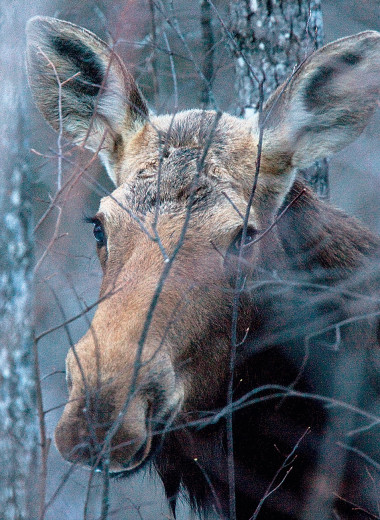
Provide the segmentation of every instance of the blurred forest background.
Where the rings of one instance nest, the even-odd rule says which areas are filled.
[[[91,227],[84,222],[83,216],[95,214],[101,194],[99,187],[112,191],[112,186],[99,161],[91,162],[91,152],[65,149],[62,183],[89,163],[89,167],[49,214],[44,215],[57,188],[57,137],[34,107],[28,90],[30,116],[29,163],[33,178],[31,194],[36,225],[36,289],[35,306],[37,335],[80,313],[97,299],[101,278]],[[151,108],[158,113],[172,112],[176,102],[169,57],[163,45],[163,26],[173,54],[178,82],[178,109],[205,106],[203,84],[184,48],[184,44],[163,21],[161,14],[152,11],[154,3],[148,0],[112,0],[75,2],[71,0],[33,0],[20,15],[23,20],[36,14],[58,17],[86,27],[108,42],[117,42],[116,49],[135,76]],[[362,220],[372,230],[380,232],[380,110],[360,138],[329,162],[330,202]],[[88,493],[88,471],[78,468],[68,475],[69,465],[63,461],[52,443],[49,453],[47,499],[54,498],[46,512],[46,520],[81,520],[86,500],[90,519],[99,518],[99,490],[102,482],[94,480]],[[38,343],[44,406],[48,435],[51,439],[67,395],[64,372],[64,360],[71,341],[76,342],[87,329],[92,316],[91,312],[67,326],[48,334]],[[159,480],[150,474],[141,474],[129,480],[113,482],[111,486],[111,512],[108,518],[128,520],[161,520],[169,517]],[[367,29],[380,30],[380,0],[322,0],[324,43]],[[214,35],[213,60],[213,91],[219,107],[233,114],[238,112],[237,94],[235,90],[235,65],[219,20],[214,16],[212,22]],[[174,7],[182,33],[197,62],[201,67],[204,59],[200,5],[198,0],[175,0]],[[228,0],[215,0],[215,6],[228,25]],[[178,514],[181,520],[189,518],[187,506],[183,503]],[[18,2],[12,2],[7,9],[17,9]],[[152,27],[156,32],[156,40],[152,33]]]

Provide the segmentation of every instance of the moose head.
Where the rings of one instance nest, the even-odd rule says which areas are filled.
[[[284,312],[271,317],[281,296],[267,291],[266,277],[272,272],[293,272],[302,277],[314,270],[325,284],[345,278],[375,250],[377,240],[354,221],[321,203],[296,179],[297,170],[342,149],[360,134],[376,107],[380,84],[380,34],[369,31],[336,41],[313,53],[271,97],[264,106],[260,117],[244,120],[216,111],[190,110],[160,117],[151,113],[135,81],[113,49],[89,31],[64,21],[38,16],[27,23],[29,80],[37,105],[49,124],[66,138],[98,154],[117,189],[102,199],[97,214],[91,219],[103,277],[98,307],[88,332],[68,353],[66,371],[70,396],[54,435],[59,452],[68,460],[101,468],[107,459],[112,473],[128,473],[150,459],[160,434],[161,438],[179,418],[195,412],[213,410],[224,405],[232,372],[231,351],[239,367],[244,367],[243,343],[257,344],[260,336],[266,349],[273,339],[273,324],[280,319],[282,331],[289,323]],[[330,324],[334,318],[322,311],[316,326]],[[299,328],[307,330],[306,321]]]

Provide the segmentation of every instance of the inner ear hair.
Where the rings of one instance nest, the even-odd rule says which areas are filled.
[[[27,59],[30,86],[37,104],[45,118],[56,131],[62,130],[66,137],[94,151],[98,151],[112,178],[112,160],[126,136],[131,136],[134,130],[141,127],[148,115],[147,106],[132,76],[127,70],[118,55],[104,42],[91,32],[68,22],[46,17],[34,17],[27,23]]]

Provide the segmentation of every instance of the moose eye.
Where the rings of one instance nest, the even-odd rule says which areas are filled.
[[[230,252],[234,254],[239,254],[240,249],[254,241],[257,237],[258,233],[256,229],[251,226],[248,226],[246,232],[243,242],[243,228],[234,239],[230,247]]]
[[[96,220],[93,221],[94,228],[93,229],[93,233],[98,246],[100,247],[104,245],[105,241],[105,233],[102,225],[100,221],[96,219]]]

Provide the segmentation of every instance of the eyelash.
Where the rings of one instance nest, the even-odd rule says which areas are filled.
[[[83,215],[83,220],[85,223],[89,223],[93,224],[95,222],[93,221],[99,220],[94,217],[84,214]]]

